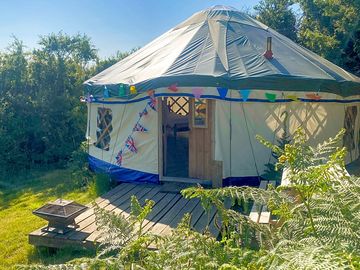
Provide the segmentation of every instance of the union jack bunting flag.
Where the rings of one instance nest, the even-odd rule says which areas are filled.
[[[150,101],[148,103],[151,108],[155,111],[156,111],[156,98],[154,96],[150,96]]]
[[[134,140],[132,136],[130,135],[125,142],[125,145],[131,152],[136,153],[137,153],[137,148],[136,148]]]
[[[143,132],[147,132],[148,130],[140,124],[138,123],[137,122],[133,129],[134,132],[138,131]]]
[[[145,109],[143,111],[139,113],[140,118],[141,117],[148,114],[147,108],[143,108]]]
[[[120,150],[116,157],[116,162],[120,167],[122,164],[123,154],[122,150]]]

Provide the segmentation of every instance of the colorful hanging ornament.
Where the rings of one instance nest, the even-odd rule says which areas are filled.
[[[228,91],[228,88],[221,87],[217,87],[217,90],[219,94],[222,99],[225,99],[226,96]]]
[[[116,158],[116,162],[120,167],[122,164],[123,156],[123,152],[121,149],[115,158]]]
[[[144,116],[148,114],[147,108],[145,107],[142,112],[139,113],[139,114],[140,119],[143,115]]]
[[[243,89],[239,90],[240,95],[243,101],[247,101],[250,95],[251,90],[249,89]]]
[[[271,102],[275,102],[276,100],[276,94],[272,93],[265,93],[265,97]]]
[[[192,90],[192,94],[193,94],[195,98],[200,98],[204,91],[204,89],[202,88],[193,88]]]
[[[133,129],[134,132],[148,132],[148,129],[147,129],[140,124],[138,123],[136,123]]]
[[[86,97],[86,102],[88,103],[90,103],[96,100],[94,98],[93,95],[88,94]]]
[[[107,86],[104,86],[103,97],[104,98],[109,98],[110,97],[109,90],[108,91]]]
[[[119,90],[118,95],[121,97],[126,96],[126,90],[127,88],[125,84],[120,83],[119,86]]]
[[[321,99],[321,96],[316,93],[317,94],[313,93],[310,93],[305,95],[310,99],[315,100],[317,101]]]
[[[130,94],[135,95],[133,94],[137,94],[137,90],[135,86],[133,85],[131,86],[130,87]]]
[[[158,111],[156,109],[156,105],[157,101],[156,98],[152,97],[150,97],[150,102],[149,100],[148,104],[152,110],[153,109],[154,111]]]
[[[125,147],[129,149],[132,153],[137,153],[137,149],[135,145],[135,143],[133,137],[130,135],[129,135],[125,142]]]
[[[177,92],[178,91],[177,84],[178,83],[176,83],[171,85],[167,88],[170,90],[174,92]]]

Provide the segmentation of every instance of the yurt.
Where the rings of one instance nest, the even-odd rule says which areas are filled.
[[[129,56],[88,80],[84,83],[88,108],[87,138],[89,142],[89,160],[91,168],[98,172],[108,173],[113,180],[129,182],[158,183],[169,181],[210,183],[214,186],[234,184],[257,184],[268,164],[274,162],[271,151],[259,143],[255,137],[257,133],[275,144],[286,134],[290,137],[299,126],[304,129],[312,146],[334,135],[342,128],[347,128],[342,144],[348,148],[347,163],[356,160],[359,156],[360,100],[360,79],[287,38],[249,16],[231,7],[216,6],[197,13]]]

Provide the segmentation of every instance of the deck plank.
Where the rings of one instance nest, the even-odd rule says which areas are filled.
[[[188,200],[182,197],[174,204],[173,205],[161,219],[155,224],[151,230],[153,233],[157,234],[161,234],[162,231],[166,228],[167,224],[171,223],[171,222],[182,209],[186,204],[187,204]]]
[[[195,226],[195,225],[199,219],[200,219],[203,214],[205,214],[205,211],[200,201],[195,207],[192,212],[191,215],[191,219],[190,226],[193,230]]]
[[[203,214],[197,222],[195,223],[194,228],[197,231],[203,233],[206,228],[207,230],[207,226],[209,225],[216,214],[217,212],[217,210],[215,206],[212,206],[209,212],[204,212]]]
[[[157,206],[157,210],[154,217],[150,217],[151,213],[149,216],[149,220],[150,220],[147,225],[144,226],[144,232],[151,230],[153,226],[155,226],[157,223],[169,210],[181,197],[181,195],[177,194],[170,194],[170,192],[167,196],[167,198],[160,201],[159,205]]]
[[[170,234],[172,229],[175,229],[179,223],[186,213],[190,213],[191,214],[193,210],[200,201],[199,199],[190,199],[192,200],[188,200],[187,204],[182,208],[174,218],[164,229],[161,233],[165,235]]]

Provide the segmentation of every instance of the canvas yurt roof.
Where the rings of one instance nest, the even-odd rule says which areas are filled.
[[[360,94],[360,79],[314,53],[306,49],[249,16],[231,7],[215,6],[197,13],[129,56],[85,82],[88,92],[94,95],[101,95],[105,86],[109,89],[111,96],[117,96],[119,84],[134,85],[138,93],[175,84],[181,87],[224,87],[232,89],[257,89],[287,91],[318,91],[331,93],[346,97]],[[273,59],[268,59],[264,56],[268,37],[272,37],[272,45]]]

